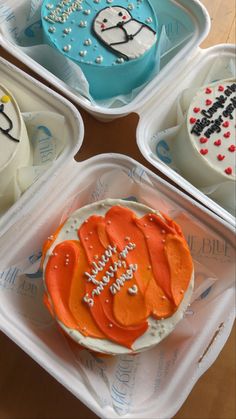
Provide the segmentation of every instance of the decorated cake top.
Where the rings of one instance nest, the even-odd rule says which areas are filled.
[[[4,168],[9,162],[12,158],[17,148],[20,141],[21,129],[21,119],[20,112],[18,106],[10,92],[3,86],[0,85],[0,170]]]
[[[81,343],[95,350],[101,350],[101,346],[109,351],[117,351],[117,345],[132,349],[141,349],[157,342],[169,331],[181,316],[178,311],[181,305],[192,278],[193,269],[191,255],[180,228],[171,219],[140,204],[130,203],[112,206],[113,201],[107,200],[81,209],[75,212],[57,232],[49,238],[44,247],[44,277],[46,288],[46,302],[53,314],[64,328]],[[160,321],[162,325],[161,335],[156,336]],[[184,311],[183,306],[180,311]]]
[[[236,160],[235,162],[236,148],[235,136],[236,128],[236,83],[232,80],[217,82],[205,87],[198,91],[191,103],[187,116],[188,132],[197,151],[212,166],[227,179],[235,179],[235,172]]]
[[[157,23],[155,14],[148,0],[120,0],[116,1],[110,0],[50,0],[43,2],[42,11],[42,19],[45,36],[49,43],[54,45],[59,51],[78,63],[83,63],[92,64],[96,66],[109,66],[123,63],[143,56],[155,43],[157,39]]]

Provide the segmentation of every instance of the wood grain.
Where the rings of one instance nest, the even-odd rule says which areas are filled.
[[[47,373],[2,333],[0,333],[0,419],[94,419],[98,417],[93,413]],[[235,352],[236,354],[235,335],[236,329],[234,325],[231,335],[217,360],[213,365],[200,379],[174,419],[236,419],[235,399],[236,378]],[[130,155],[148,167],[150,167],[141,155],[136,145],[135,132],[138,119],[137,115],[130,115],[111,123],[105,124],[95,121],[93,117],[80,109],[85,123],[85,137],[83,145],[78,155],[78,160],[82,160],[96,154],[104,152],[118,152]],[[220,43],[235,43],[235,0],[202,0],[210,14],[212,25],[210,34],[202,44],[204,48]],[[0,48],[0,54],[30,73],[33,73]]]

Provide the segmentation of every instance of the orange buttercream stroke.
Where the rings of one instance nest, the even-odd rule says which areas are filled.
[[[120,206],[114,206],[106,213],[105,217],[95,215],[88,218],[81,226],[78,231],[79,241],[65,241],[57,245],[49,259],[46,267],[45,280],[49,298],[45,295],[45,303],[51,312],[68,328],[78,330],[85,336],[109,340],[130,348],[137,338],[143,335],[148,327],[147,318],[151,316],[158,319],[170,317],[176,310],[182,300],[191,278],[193,268],[192,259],[186,242],[179,226],[167,216],[163,215],[164,219],[153,213],[147,214],[139,220],[131,209]],[[130,278],[126,279],[113,296],[110,289],[132,264],[138,267]],[[113,250],[102,266],[98,263],[109,247]],[[61,225],[50,242],[46,242],[44,249],[44,256],[60,231]],[[136,244],[132,249],[126,252],[125,257],[121,257],[122,250],[126,248],[128,244]],[[89,305],[84,299],[85,295],[93,300],[93,304]],[[138,292],[133,295],[128,291],[134,285]],[[116,266],[113,277],[106,273]],[[104,283],[104,276],[109,279]]]
[[[118,323],[115,318],[113,312],[113,296],[110,291],[109,287],[113,283],[115,278],[111,278],[109,283],[105,286],[99,295],[94,295],[94,304],[88,308],[91,312],[94,319],[98,326],[107,337],[110,340],[127,347],[130,348],[137,338],[143,334],[148,329],[148,324],[146,321],[141,323],[136,326],[129,327],[125,327]],[[98,225],[102,226],[105,222],[103,217],[99,216],[92,216],[83,223],[78,232],[79,237],[88,259],[90,265],[100,259],[106,249],[99,240],[98,231]],[[90,297],[96,285],[91,282],[86,281],[86,292]],[[101,281],[103,276],[108,269],[112,261],[110,260],[104,270],[97,273],[96,278],[97,281]],[[89,266],[87,272],[91,272],[91,266]],[[95,254],[98,259],[93,259]]]

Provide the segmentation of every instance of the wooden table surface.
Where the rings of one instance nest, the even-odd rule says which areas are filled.
[[[3,334],[0,332],[0,419],[93,419],[98,417],[72,395]],[[235,366],[236,341],[234,325],[231,335],[217,360],[209,370],[201,377],[182,407],[174,419],[236,419],[235,396],[235,379],[236,375]],[[97,121],[84,111],[80,109],[85,125],[85,139],[77,160],[82,160],[96,154],[104,152],[120,152],[131,156],[143,164],[150,168],[150,166],[141,155],[135,143],[135,130],[138,119],[136,115],[131,115],[106,124]],[[211,17],[212,25],[211,31],[207,39],[201,44],[204,48],[221,43],[235,43],[235,0],[203,0],[202,2],[207,8]],[[29,70],[0,48],[0,55],[27,71]]]

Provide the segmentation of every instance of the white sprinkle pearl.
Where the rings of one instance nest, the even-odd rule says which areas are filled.
[[[166,300],[167,299],[166,296],[163,295],[161,298],[163,299],[161,300]]]
[[[146,23],[152,23],[152,19],[153,18],[149,17],[146,19]]]
[[[124,58],[120,57],[118,59],[117,57],[116,63],[120,64],[124,63]]]
[[[90,244],[89,249],[93,249],[93,246],[91,245]]]
[[[53,4],[48,4],[47,3],[46,8],[50,10],[50,9],[54,9],[52,8],[54,7]]]
[[[167,232],[163,229],[162,231],[161,229],[161,233],[164,234]]]
[[[150,264],[147,268],[149,270],[151,270],[152,269]]]
[[[88,241],[89,240],[88,237],[85,237],[85,241]]]
[[[66,28],[63,30],[64,34],[69,34],[71,32],[71,28]]]
[[[130,241],[130,237],[128,235],[126,238],[125,236],[125,241]]]
[[[110,225],[111,223],[110,219],[109,221],[108,219],[107,224]]]
[[[81,50],[79,53],[80,56],[82,57],[86,56],[87,52],[86,50]]]
[[[163,239],[162,242],[163,243],[167,242]]]
[[[106,299],[105,302],[108,303],[109,303],[109,299]]]
[[[67,52],[71,50],[71,46],[69,43],[67,46],[66,44],[63,48],[64,51]]]
[[[134,9],[134,5],[135,4],[132,3],[128,4],[128,8],[129,10],[133,10]]]
[[[56,32],[56,28],[53,26],[51,27],[49,27],[48,31],[51,33],[55,33]]]
[[[95,60],[96,63],[101,64],[103,60],[103,57],[102,56],[98,56]]]
[[[184,292],[184,290],[182,288],[180,292],[182,295]]]
[[[90,15],[91,11],[90,9],[87,9],[82,12],[86,15]]]
[[[58,269],[58,266],[56,265],[55,264],[54,269]]]
[[[80,21],[79,26],[80,27],[82,28],[87,27],[87,22],[85,21]]]
[[[113,324],[111,323],[109,323],[109,327],[112,328],[113,326]]]
[[[92,45],[92,43],[91,39],[86,39],[83,44],[86,46],[88,46]]]

